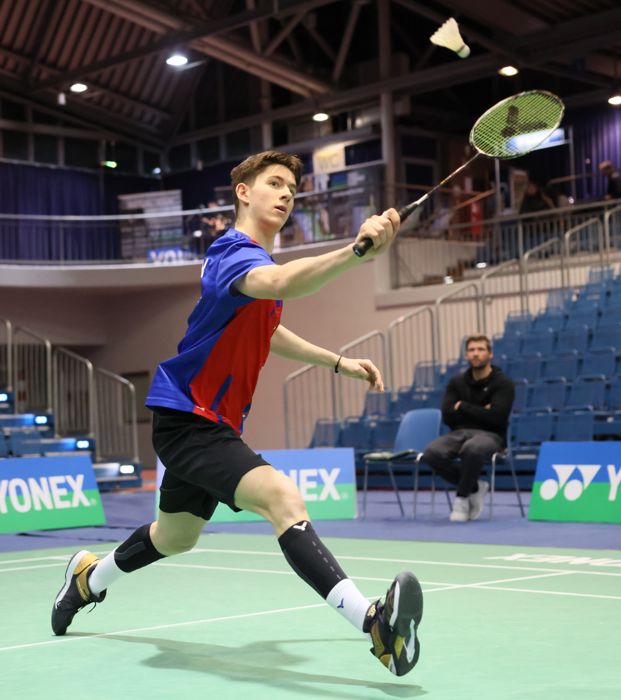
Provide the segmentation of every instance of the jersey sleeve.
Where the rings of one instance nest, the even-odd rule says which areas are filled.
[[[256,267],[275,264],[271,257],[263,248],[249,240],[247,242],[241,241],[230,247],[220,258],[217,274],[217,286],[221,294],[227,294],[231,296],[239,296],[240,292],[233,286],[235,282],[245,275],[251,270]]]

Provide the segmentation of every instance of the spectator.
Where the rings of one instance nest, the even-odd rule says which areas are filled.
[[[489,488],[488,483],[478,480],[483,467],[493,454],[505,446],[509,418],[514,398],[514,383],[499,368],[491,365],[493,355],[490,339],[484,335],[473,335],[466,340],[465,356],[470,367],[465,372],[450,379],[442,402],[442,414],[444,422],[453,431],[431,442],[424,452],[423,461],[447,481],[458,487],[450,519],[453,523],[476,519],[481,515],[485,495]]]
[[[522,202],[519,213],[523,214],[543,211],[555,208],[554,201],[546,194],[542,190],[538,183],[529,179]]]
[[[606,177],[608,181],[607,187],[607,191],[604,198],[608,200],[617,199],[621,198],[621,175],[610,160],[604,160],[599,165],[599,172]]]

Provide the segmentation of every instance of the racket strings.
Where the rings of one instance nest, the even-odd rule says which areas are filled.
[[[551,93],[540,91],[532,91],[519,94],[501,102],[490,109],[475,123],[470,135],[470,142],[479,152],[489,157],[506,158],[514,158],[529,152],[546,140],[557,127],[563,115],[564,107],[560,99]]]

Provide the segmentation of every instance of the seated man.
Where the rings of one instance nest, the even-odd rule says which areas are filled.
[[[484,497],[489,488],[488,483],[478,480],[483,467],[495,452],[504,449],[509,418],[514,398],[514,383],[499,368],[491,365],[493,354],[489,337],[482,335],[473,335],[466,339],[465,356],[470,367],[463,373],[450,379],[442,403],[443,420],[452,431],[431,442],[424,452],[423,461],[430,465],[434,471],[458,488],[449,520],[459,522],[477,519],[482,512]]]

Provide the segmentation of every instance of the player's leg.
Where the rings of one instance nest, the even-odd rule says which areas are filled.
[[[458,430],[439,437],[434,440],[425,448],[422,460],[431,467],[434,471],[451,484],[458,484],[460,476],[460,469],[453,463],[465,439],[464,431]]]
[[[414,575],[409,572],[400,573],[388,591],[385,602],[377,601],[371,605],[345,573],[335,558],[318,536],[309,519],[304,502],[293,481],[268,465],[261,465],[247,472],[241,479],[235,491],[235,506],[260,514],[272,524],[284,555],[295,572],[337,611],[359,630],[370,634],[373,642],[372,653],[395,674],[404,675],[417,663],[420,649],[416,634],[422,615],[422,591]]]
[[[93,553],[83,550],[74,555],[67,566],[64,583],[55,600],[52,612],[52,627],[55,635],[64,635],[77,612],[88,604],[102,602],[110,585],[123,576],[146,566],[165,557],[188,551],[193,548],[206,521],[188,512],[170,513],[159,511],[158,521],[141,526],[125,541],[101,560]]]

